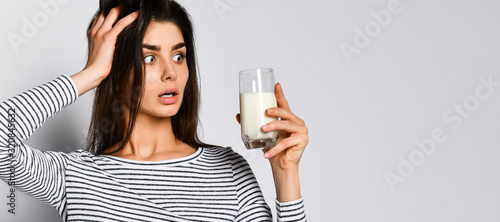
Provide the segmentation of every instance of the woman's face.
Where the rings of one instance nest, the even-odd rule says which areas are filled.
[[[143,42],[143,50],[146,74],[145,85],[145,92],[142,104],[140,110],[141,114],[149,115],[155,117],[170,117],[175,115],[178,111],[181,105],[186,84],[189,76],[189,72],[187,64],[185,60],[186,48],[182,34],[180,30],[175,24],[168,22],[151,22],[147,30]]]

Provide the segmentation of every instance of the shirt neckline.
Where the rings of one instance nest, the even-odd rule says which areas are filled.
[[[203,153],[204,149],[203,147],[199,147],[194,153],[187,156],[173,159],[156,161],[144,161],[128,159],[109,155],[98,155],[101,156],[101,157],[111,159],[118,162],[130,164],[135,165],[169,165],[182,163],[191,161],[199,157]]]

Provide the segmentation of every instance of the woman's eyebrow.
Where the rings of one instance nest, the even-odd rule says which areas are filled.
[[[161,47],[157,45],[143,44],[143,48],[144,48],[155,51],[161,51]],[[183,47],[185,47],[185,43],[181,42],[183,43],[179,43],[173,46],[171,50],[173,51],[179,49]]]
[[[157,45],[143,44],[143,48],[144,48],[155,51],[161,51],[161,47]]]
[[[183,42],[181,43],[179,43],[175,45],[172,47],[172,51],[179,49],[183,47],[185,47],[185,43]]]

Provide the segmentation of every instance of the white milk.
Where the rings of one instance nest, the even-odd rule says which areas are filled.
[[[273,107],[277,107],[277,102],[274,93],[270,92],[266,92],[261,94],[257,93],[240,93],[240,113],[241,132],[243,137],[249,140],[266,139],[276,138],[277,133],[276,131],[265,133],[261,130],[262,126],[272,121],[277,120],[277,118],[270,117],[265,114],[265,110]]]

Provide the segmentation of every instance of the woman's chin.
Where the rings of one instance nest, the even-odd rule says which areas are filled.
[[[161,118],[169,118],[174,116],[178,113],[176,112],[164,112],[160,113],[157,113],[156,117]]]
[[[174,109],[170,109],[168,110],[164,110],[148,111],[144,111],[144,110],[139,113],[141,115],[148,116],[154,118],[168,118],[172,117],[176,115],[178,111],[178,109],[172,110]]]

